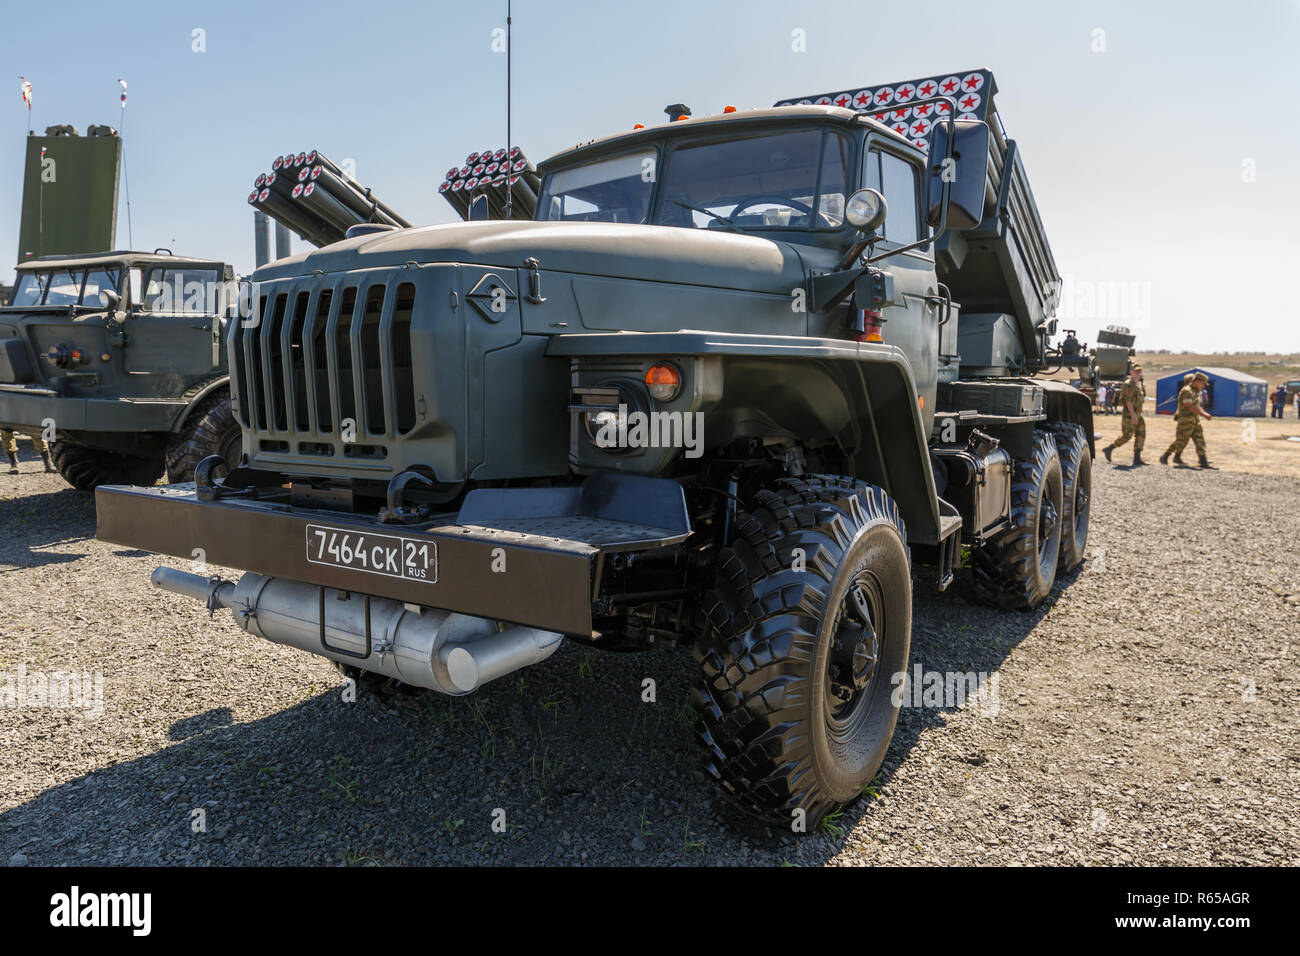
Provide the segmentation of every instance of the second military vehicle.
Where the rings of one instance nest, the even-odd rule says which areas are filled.
[[[739,806],[783,825],[808,825],[870,784],[889,749],[909,668],[914,571],[946,587],[969,550],[975,596],[1004,608],[1031,608],[1084,559],[1089,514],[1092,421],[1089,401],[1069,385],[1027,377],[1044,366],[1059,281],[1017,149],[992,111],[993,75],[983,71],[822,96],[774,108],[679,119],[578,145],[540,164],[534,221],[492,221],[370,232],[258,270],[256,313],[231,326],[232,382],[246,457],[228,473],[215,458],[199,464],[193,488],[100,488],[100,539],[247,571],[234,582],[159,567],[153,583],[230,612],[247,632],[333,659],[355,675],[460,695],[550,656],[566,640],[624,650],[668,640],[694,649],[700,672],[693,699],[707,771]]]
[[[21,262],[7,308],[0,309],[0,427],[50,437],[53,465],[72,486],[86,491],[103,484],[152,484],[165,473],[172,482],[189,481],[199,460],[215,454],[233,465],[241,455],[241,432],[233,412],[226,358],[226,321],[235,308],[236,282],[232,267],[221,262],[155,253],[116,251],[83,256],[52,256]]]

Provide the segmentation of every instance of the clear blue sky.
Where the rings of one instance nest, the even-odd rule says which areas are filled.
[[[1130,293],[1130,320],[1145,347],[1300,351],[1294,276],[1300,259],[1300,132],[1292,112],[1300,79],[1300,0],[1238,0],[1232,3],[844,2],[761,0],[578,3],[517,0],[514,4],[514,138],[535,160],[585,139],[662,119],[665,104],[684,101],[698,113],[768,105],[780,98],[988,66],[998,78],[998,108],[1020,146],[1060,271],[1072,279],[1075,323],[1086,341],[1111,318],[1089,308],[1090,293]],[[252,266],[251,181],[280,152],[318,148],[333,159],[354,158],[360,179],[416,223],[446,222],[455,216],[435,191],[446,169],[472,150],[504,144],[505,57],[491,52],[492,28],[505,25],[505,2],[438,2],[186,3],[174,2],[65,3],[34,6],[4,29],[11,98],[0,116],[0,261],[15,262],[25,113],[17,92],[20,73],[34,82],[33,125],[119,123],[117,76],[130,83],[125,135],[136,248],[170,246],[181,252],[227,259],[244,273]],[[806,30],[806,53],[791,49],[795,29]],[[192,52],[195,29],[205,31],[206,52]],[[128,244],[122,201],[117,245]]]

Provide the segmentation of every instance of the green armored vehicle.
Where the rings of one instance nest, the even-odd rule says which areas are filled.
[[[51,456],[58,471],[72,486],[86,491],[102,484],[152,484],[165,473],[172,482],[189,481],[199,460],[215,454],[235,465],[242,453],[240,428],[232,413],[226,357],[226,313],[233,310],[236,286],[232,267],[220,262],[154,253],[116,251],[84,256],[52,256],[21,262],[8,306],[0,310],[0,427],[52,438]]]
[[[1014,142],[990,113],[976,114],[949,95],[917,96],[911,83],[907,109],[941,102],[949,114],[920,146],[866,110],[814,103],[685,119],[592,141],[542,162],[534,219],[376,230],[258,270],[254,313],[230,327],[231,375],[246,457],[229,472],[214,458],[199,464],[193,489],[99,488],[100,539],[248,571],[236,582],[158,568],[154,584],[230,611],[245,631],[333,659],[353,675],[460,695],[552,655],[564,640],[621,650],[670,641],[693,649],[700,671],[694,698],[707,771],[739,806],[784,826],[809,825],[868,786],[884,761],[901,705],[894,692],[908,672],[914,573],[947,587],[969,548],[974,596],[1004,608],[1031,608],[1085,558],[1093,430],[1089,401],[1069,385],[1027,377],[1043,366],[1059,282]],[[992,75],[970,75],[992,99]]]

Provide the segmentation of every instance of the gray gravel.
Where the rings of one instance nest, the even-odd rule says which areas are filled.
[[[51,707],[0,709],[0,859],[15,864],[365,864],[374,863],[745,864],[1298,864],[1300,859],[1300,725],[1296,660],[1300,653],[1299,480],[1152,467],[1129,473],[1098,462],[1090,564],[1036,613],[1000,613],[971,604],[962,575],[946,594],[918,580],[912,658],[929,670],[997,673],[997,714],[972,708],[907,708],[877,786],[819,833],[801,837],[754,828],[719,805],[696,763],[688,701],[694,663],[682,650],[617,656],[567,646],[548,662],[463,701],[428,695],[343,703],[341,679],[327,662],[247,636],[226,619],[147,585],[155,557],[96,542],[92,501],[26,460],[19,478],[0,475],[0,672],[76,670],[102,674],[104,711],[98,718]],[[657,681],[658,703],[641,703],[643,678]],[[495,810],[504,811],[505,833],[492,830]]]

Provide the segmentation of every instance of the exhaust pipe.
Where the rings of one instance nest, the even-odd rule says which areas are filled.
[[[561,646],[563,634],[521,626],[508,626],[492,620],[438,609],[422,608],[389,599],[247,573],[236,583],[161,567],[150,576],[153,586],[203,602],[211,610],[230,608],[236,623],[248,633],[411,684],[454,696],[466,695],[493,680],[547,659]]]

